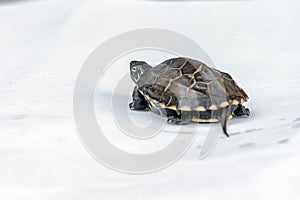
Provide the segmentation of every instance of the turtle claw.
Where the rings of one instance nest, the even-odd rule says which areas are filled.
[[[129,108],[132,110],[136,110],[134,108],[134,102],[132,102],[129,104]]]
[[[173,124],[180,125],[181,123],[181,119],[177,117],[173,116],[169,116],[167,122],[169,124]]]

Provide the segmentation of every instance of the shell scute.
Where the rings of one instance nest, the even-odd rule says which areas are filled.
[[[197,70],[197,68],[188,62],[186,62],[188,63],[181,68],[182,74],[192,74],[196,72]]]

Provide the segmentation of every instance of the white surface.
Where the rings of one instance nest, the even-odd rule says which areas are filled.
[[[0,5],[0,57],[0,198],[9,200],[20,199],[71,199],[184,199],[299,199],[300,171],[300,139],[299,135],[300,121],[299,57],[300,35],[299,19],[300,15],[300,4],[298,0],[276,1],[226,1],[203,2],[199,1],[183,2],[176,1],[168,2],[135,1],[57,0],[44,0],[27,2],[10,5]],[[145,27],[164,28],[183,33],[197,42],[205,49],[219,69],[230,72],[250,96],[250,101],[247,105],[253,111],[250,118],[230,122],[228,131],[238,133],[229,139],[222,139],[208,159],[198,160],[199,144],[194,144],[185,157],[169,168],[154,174],[135,176],[117,173],[100,165],[83,148],[76,134],[72,113],[72,93],[77,74],[82,64],[89,54],[100,44],[114,35],[130,30]]]

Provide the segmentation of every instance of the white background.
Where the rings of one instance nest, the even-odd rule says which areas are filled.
[[[90,199],[209,199],[300,199],[300,139],[299,135],[300,123],[300,77],[299,73],[300,33],[299,21],[300,13],[300,3],[296,0],[210,1],[197,1],[95,0],[38,0],[34,1],[17,1],[12,4],[0,2],[0,162],[0,198],[6,200],[61,199],[65,200]],[[117,34],[139,28],[164,28],[184,34],[202,46],[209,55],[217,68],[229,72],[249,94],[250,100],[247,105],[253,113],[248,119],[234,120],[229,123],[229,132],[234,133],[230,139],[222,138],[210,156],[204,160],[198,159],[201,144],[194,144],[185,157],[167,169],[153,174],[137,176],[118,173],[102,166],[89,155],[82,145],[76,131],[73,119],[72,97],[75,81],[81,66],[90,53],[103,42]],[[150,54],[142,57],[155,64],[165,60],[157,56],[153,58]],[[108,79],[115,83],[116,78],[112,72]],[[108,127],[115,124],[107,123]]]

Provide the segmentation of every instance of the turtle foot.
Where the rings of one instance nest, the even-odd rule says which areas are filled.
[[[169,124],[184,125],[189,124],[191,121],[191,115],[188,113],[182,112],[180,116],[169,116],[167,121]]]
[[[235,111],[233,112],[235,116],[244,117],[242,116],[247,117],[250,115],[250,110],[244,106],[240,104],[239,104]]]
[[[171,124],[180,125],[181,123],[181,119],[177,117],[173,116],[169,116],[167,122],[169,123],[167,124]]]
[[[143,102],[135,101],[133,103],[132,101],[129,105],[129,108],[132,110],[147,111],[149,110],[148,105]]]

